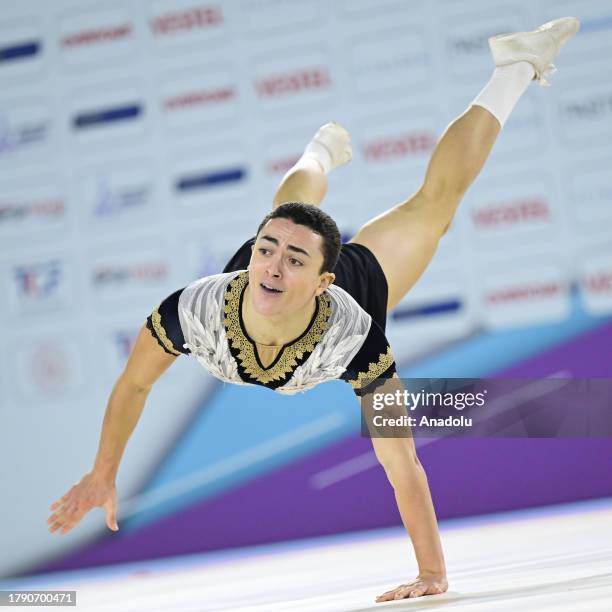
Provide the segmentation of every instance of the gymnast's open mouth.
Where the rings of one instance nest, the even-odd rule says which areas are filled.
[[[278,294],[283,293],[283,290],[273,287],[273,286],[262,283],[259,284],[266,293],[274,294]]]

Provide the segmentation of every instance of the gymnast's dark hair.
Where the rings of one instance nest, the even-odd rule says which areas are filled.
[[[290,202],[280,205],[264,217],[257,230],[257,236],[268,221],[275,218],[284,218],[289,219],[295,223],[306,226],[323,237],[322,251],[324,259],[319,273],[328,272],[333,272],[337,262],[341,246],[341,238],[339,230],[334,220],[317,206],[298,202]]]

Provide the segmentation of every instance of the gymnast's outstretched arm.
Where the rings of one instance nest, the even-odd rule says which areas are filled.
[[[117,496],[115,482],[120,462],[128,440],[137,424],[152,386],[176,359],[175,355],[168,354],[159,345],[147,328],[143,325],[124,370],[116,382],[109,399],[104,418],[98,450],[92,470],[49,507],[53,512],[47,522],[51,533],[59,530],[62,535],[67,533],[76,526],[87,513],[95,507],[103,507],[106,513],[106,525],[113,531],[118,530],[117,517]]]

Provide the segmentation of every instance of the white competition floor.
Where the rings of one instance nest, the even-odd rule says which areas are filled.
[[[612,611],[612,498],[602,500],[442,522],[441,527],[449,575],[449,591],[445,594],[381,604],[374,603],[375,596],[416,576],[416,567],[409,541],[404,531],[397,528],[218,553],[211,553],[59,574],[52,574],[11,582],[10,588],[31,589],[77,589],[77,609],[110,612],[135,611],[152,612],[229,610],[270,612],[398,610],[506,611],[537,612]]]

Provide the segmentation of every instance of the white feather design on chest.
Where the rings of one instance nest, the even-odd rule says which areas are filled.
[[[281,393],[291,394],[306,390],[324,381],[339,378],[347,368],[346,356],[353,353],[354,349],[360,347],[364,340],[365,336],[359,334],[346,337],[336,344],[337,338],[341,331],[340,326],[334,326],[325,333],[322,339],[305,363],[295,369],[292,377],[286,384],[276,390]]]
[[[236,384],[251,385],[240,378],[237,362],[231,353],[224,325],[225,291],[229,283],[240,272],[232,272],[199,279],[184,289],[179,301],[179,317],[186,342],[183,346],[190,350],[193,357],[216,377],[222,380]],[[274,390],[280,393],[292,394],[306,390],[326,380],[336,379],[341,376],[367,337],[371,323],[371,318],[346,291],[333,285],[327,290],[332,306],[328,328],[307,360],[295,369],[288,382]]]
[[[371,318],[348,293],[341,289],[332,285],[327,291],[332,303],[332,312],[329,322],[330,326],[306,362],[295,369],[292,377],[286,384],[276,389],[277,392],[291,394],[306,390],[324,381],[338,378],[342,375],[365,340],[369,331],[371,323]]]
[[[179,315],[186,343],[183,345],[190,350],[193,357],[214,376],[222,380],[238,384],[247,384],[239,376],[237,364],[230,351],[223,324],[224,314],[222,308],[224,303],[223,294],[228,280],[217,277],[235,276],[225,274],[198,280],[187,287],[184,291],[179,302]]]

